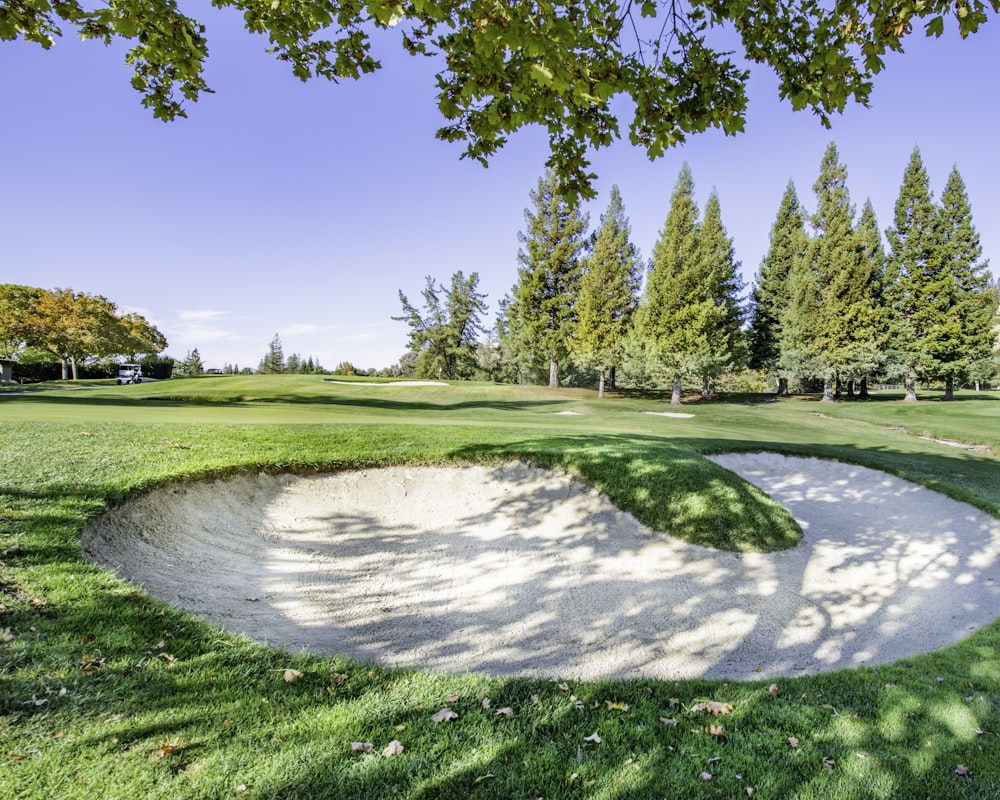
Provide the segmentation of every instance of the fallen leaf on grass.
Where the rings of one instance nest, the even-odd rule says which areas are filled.
[[[491,705],[491,700],[488,698],[484,698],[481,705],[483,710],[487,710],[490,709]]]
[[[350,747],[352,752],[358,752],[369,753],[373,751],[374,747],[373,743],[361,742],[351,742]]]
[[[47,600],[42,598],[34,598],[29,601],[29,604],[33,607],[38,608],[43,607],[47,605]]]
[[[402,743],[397,740],[392,740],[389,744],[382,752],[383,757],[389,757],[398,755],[402,753],[404,749]]]
[[[752,797],[755,791],[753,787],[746,787],[745,791],[748,797]]]
[[[823,758],[822,762],[827,773],[832,774],[834,770],[835,760],[831,758]]]
[[[607,710],[619,710],[625,712],[629,710],[629,705],[625,703],[618,702],[614,702],[606,700]]]
[[[676,718],[670,718],[660,717],[659,720],[662,723],[669,726],[676,726],[678,723]]]
[[[965,777],[972,775],[972,771],[964,765],[960,764],[955,768],[954,773],[957,775]]]
[[[777,695],[779,693],[779,689],[776,684],[772,683],[768,688],[768,692],[773,695]]]
[[[239,793],[246,792],[247,788],[245,784],[240,784],[233,788],[233,793]]]
[[[181,740],[175,738],[161,745],[154,753],[157,759],[162,760],[174,753],[183,748]]]
[[[85,655],[81,658],[80,665],[81,671],[85,674],[91,674],[96,671],[105,663],[105,658]]]
[[[4,628],[0,630],[0,643],[8,643],[14,640],[14,636],[10,628]]]
[[[455,694],[450,694],[446,699],[446,703],[454,703],[458,701],[461,695]]]
[[[168,669],[173,669],[176,665],[175,658],[172,654],[166,653],[161,653],[156,657],[165,661]]]
[[[283,680],[287,683],[293,683],[303,677],[303,673],[297,670],[289,668],[283,671]]]
[[[706,727],[706,732],[715,737],[726,737],[726,730],[724,725],[711,725]]]
[[[503,716],[507,717],[513,715],[513,711],[511,707],[505,707],[495,711],[495,716]]]
[[[797,737],[792,736],[787,739],[788,744],[794,749],[798,748],[800,743]]]
[[[706,781],[710,781],[713,777],[711,773],[706,772],[702,772],[700,776],[701,780]]]
[[[601,736],[596,732],[589,736],[584,737],[584,741],[598,744],[602,742]]]
[[[696,704],[691,707],[691,711],[696,713],[701,712],[706,712],[712,714],[713,716],[728,715],[732,713],[733,707],[731,704],[714,701],[705,701]]]
[[[443,708],[431,717],[432,721],[436,723],[451,721],[458,718],[458,714],[450,709],[448,708]]]

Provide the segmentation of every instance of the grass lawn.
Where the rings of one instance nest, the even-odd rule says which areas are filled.
[[[269,650],[166,606],[82,559],[78,536],[85,522],[130,495],[174,481],[251,471],[305,472],[399,463],[497,463],[516,458],[569,471],[595,486],[654,529],[714,548],[775,551],[795,545],[802,534],[788,514],[756,489],[701,457],[712,452],[762,450],[834,458],[892,472],[1000,515],[1000,395],[964,393],[948,404],[929,393],[920,404],[897,403],[900,394],[836,405],[748,396],[683,407],[690,419],[658,415],[671,410],[659,396],[615,396],[598,402],[592,392],[467,383],[437,387],[343,386],[315,376],[229,376],[0,397],[0,798],[553,798],[1000,798],[1000,626],[996,623],[951,648],[927,641],[927,654],[889,665],[763,683],[541,680],[395,670],[343,659]],[[458,718],[435,723],[433,715],[445,707]],[[955,443],[986,446],[988,452],[960,449]]]

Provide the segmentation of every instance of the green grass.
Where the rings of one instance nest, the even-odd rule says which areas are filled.
[[[1000,454],[1000,397],[965,394],[960,402],[905,404],[882,399],[831,406],[808,400],[765,402],[754,396],[684,407],[691,420],[648,415],[669,408],[655,395],[596,400],[591,392],[471,384],[405,388],[340,386],[312,376],[228,377],[0,398],[0,633],[0,717],[0,797],[6,798],[468,798],[748,797],[815,798],[995,798],[1000,796],[1000,626],[996,623],[957,645],[890,665],[777,681],[775,693],[765,683],[622,681],[580,683],[396,670],[351,661],[268,650],[157,602],[82,559],[78,537],[81,525],[125,497],[173,481],[250,471],[314,471],[396,463],[492,463],[518,458],[576,473],[657,530],[714,547],[768,551],[792,545],[800,535],[790,517],[758,491],[700,456],[714,452],[764,450],[836,458],[894,472],[1000,515],[1000,462],[997,457],[936,443],[920,435],[986,445]],[[732,713],[715,718],[693,708],[706,699],[732,704]],[[433,723],[431,715],[446,705],[460,715],[452,722]],[[400,756],[380,755],[393,739],[404,744]],[[351,753],[350,742],[371,742],[374,753]],[[283,680],[287,667],[303,673],[294,683]],[[705,729],[722,724],[723,736]]]

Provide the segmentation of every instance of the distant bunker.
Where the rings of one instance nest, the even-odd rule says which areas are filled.
[[[490,467],[401,467],[308,476],[244,476],[168,487],[127,502],[88,526],[83,533],[84,552],[151,594],[229,630],[274,646],[439,671],[591,679],[618,677],[755,679],[887,662],[949,644],[992,622],[1000,605],[1000,522],[981,511],[879,472],[842,463],[765,454],[716,456],[716,462],[753,482],[792,512],[806,536],[794,550],[774,554],[732,554],[693,546],[646,529],[596,491],[560,474],[518,464]]]

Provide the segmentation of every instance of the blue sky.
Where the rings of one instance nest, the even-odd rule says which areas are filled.
[[[166,335],[175,358],[197,347],[208,367],[256,366],[276,332],[286,352],[314,356],[330,369],[345,360],[364,368],[392,365],[405,351],[406,325],[390,319],[401,312],[397,290],[417,302],[427,274],[445,283],[455,270],[477,271],[491,311],[516,280],[517,232],[547,155],[545,135],[534,129],[516,134],[488,169],[459,158],[461,147],[436,141],[433,64],[408,57],[395,44],[383,47],[385,70],[354,83],[300,82],[263,50],[267,42],[244,33],[236,16],[204,7],[211,53],[206,77],[216,92],[188,108],[189,118],[165,125],[140,106],[119,51],[65,37],[48,52],[21,42],[0,44],[0,141],[5,157],[0,204],[2,281],[103,294],[124,310],[143,312]],[[596,227],[612,184],[619,184],[635,241],[647,258],[666,217],[671,190],[683,160],[692,168],[700,208],[714,186],[748,286],[757,270],[786,182],[792,178],[807,209],[815,208],[812,187],[825,146],[835,139],[857,208],[870,196],[883,231],[889,224],[909,153],[919,144],[937,198],[954,163],[964,175],[986,258],[1000,258],[1000,170],[996,157],[1000,88],[994,79],[1000,24],[994,20],[967,41],[949,31],[941,41],[912,36],[904,55],[893,55],[875,87],[871,109],[851,108],[827,131],[811,113],[796,113],[777,99],[776,80],[766,71],[754,68],[746,133],[730,138],[712,130],[653,163],[625,141],[593,156],[599,197],[587,208]]]

